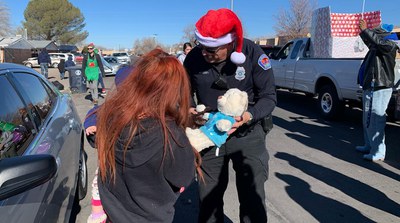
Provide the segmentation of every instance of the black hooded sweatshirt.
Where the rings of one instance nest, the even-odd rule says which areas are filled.
[[[172,222],[174,215],[174,205],[180,193],[193,181],[195,172],[194,159],[194,155],[190,144],[183,129],[177,126],[175,122],[169,121],[167,124],[171,132],[169,139],[172,153],[168,151],[162,164],[164,140],[161,126],[158,121],[151,119],[144,119],[141,123],[141,128],[130,143],[124,157],[124,146],[129,136],[129,128],[125,128],[115,146],[116,168],[116,179],[115,184],[111,181],[107,180],[103,183],[99,177],[98,183],[101,201],[110,221],[115,222]]]

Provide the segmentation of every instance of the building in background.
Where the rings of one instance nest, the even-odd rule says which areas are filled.
[[[27,58],[31,57],[31,52],[32,46],[26,39],[19,35],[19,36],[12,37],[0,38],[0,63],[5,63],[5,62],[22,64],[22,61],[26,60]]]

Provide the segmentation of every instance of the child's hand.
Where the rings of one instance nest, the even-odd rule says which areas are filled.
[[[97,127],[95,126],[92,126],[88,127],[85,131],[87,136],[88,135],[96,133],[97,129]]]

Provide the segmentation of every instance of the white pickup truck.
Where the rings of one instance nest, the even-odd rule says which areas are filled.
[[[338,115],[343,109],[346,102],[353,101],[362,101],[362,90],[357,83],[358,70],[364,58],[310,58],[310,38],[303,38],[290,41],[275,55],[271,55],[271,62],[274,73],[277,88],[281,88],[288,89],[295,92],[302,92],[309,96],[313,96],[318,95],[318,103],[320,111],[324,118],[332,118]],[[400,77],[400,61],[397,60],[395,70],[395,81],[397,82]]]

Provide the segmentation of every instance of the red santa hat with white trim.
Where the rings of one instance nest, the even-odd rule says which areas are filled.
[[[195,35],[198,42],[202,45],[209,47],[218,47],[227,44],[236,40],[236,47],[235,52],[231,53],[230,60],[237,65],[245,63],[246,58],[242,52],[243,42],[243,32],[241,23],[239,19],[236,14],[232,11],[225,8],[215,10],[209,10],[206,15],[203,16],[197,21],[196,26]]]

